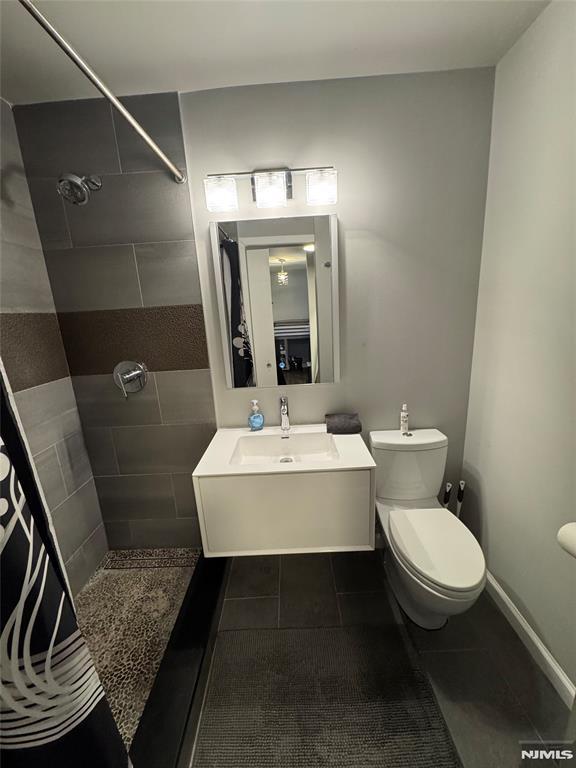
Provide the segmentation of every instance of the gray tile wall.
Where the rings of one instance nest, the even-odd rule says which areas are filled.
[[[75,248],[72,258],[90,261],[84,247],[94,246],[189,241],[194,239],[188,184],[176,184],[169,173],[133,130],[124,124],[104,98],[16,106],[14,112],[27,175],[31,182],[31,194],[45,251]],[[145,127],[173,152],[174,160],[184,169],[185,163],[177,93],[170,93],[126,98],[127,102],[135,107]],[[71,206],[54,194],[57,179],[64,172],[80,175],[93,174],[101,176],[104,187],[92,195],[87,206]],[[132,287],[130,277],[121,286]],[[48,258],[49,271],[53,261]],[[134,305],[123,302],[122,307]]]
[[[73,381],[89,454],[94,468],[96,485],[111,548],[150,546],[201,546],[191,474],[215,431],[215,420],[209,369],[151,373],[146,389],[124,400],[109,375],[75,376]]]
[[[110,547],[200,546],[191,474],[215,430],[215,416],[207,358],[196,254],[188,187],[176,184],[139,136],[101,99],[16,107],[15,114],[54,297],[61,325],[82,426]],[[179,168],[186,167],[177,93],[125,97],[124,102]],[[101,175],[103,186],[83,208],[67,205],[54,193],[56,179],[63,172]],[[112,379],[113,366],[122,359],[141,359],[153,370],[146,388],[125,400]],[[82,462],[66,460],[74,451],[74,443],[67,434],[56,456],[49,452],[41,457],[47,472],[60,459],[63,484],[72,484],[86,473]],[[55,502],[63,497],[64,487],[54,481],[49,490]],[[87,505],[94,489],[89,484],[77,503]],[[36,440],[44,451],[47,447],[41,433]],[[82,557],[75,557],[74,566],[85,567]],[[85,512],[78,511],[81,522],[91,520]]]
[[[53,521],[61,552],[74,594],[82,588],[106,553],[108,548],[99,501],[96,492],[90,459],[85,445],[71,378],[67,377],[15,393],[16,404]]]
[[[6,102],[1,101],[1,154],[2,176],[1,211],[0,306],[2,317],[1,353],[33,459],[52,518],[72,589],[76,593],[90,577],[107,551],[108,546],[89,458],[84,443],[79,415],[58,326],[53,297],[24,169],[12,111]]]

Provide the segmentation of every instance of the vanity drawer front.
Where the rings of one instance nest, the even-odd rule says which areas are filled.
[[[204,549],[206,556],[317,551],[339,549],[369,549],[374,547],[374,510],[370,469],[335,472],[288,473],[282,474],[194,478]]]

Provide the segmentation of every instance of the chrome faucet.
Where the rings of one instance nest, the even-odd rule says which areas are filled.
[[[289,436],[290,424],[289,419],[288,400],[286,396],[280,396],[280,408],[281,426],[282,438],[288,438]]]

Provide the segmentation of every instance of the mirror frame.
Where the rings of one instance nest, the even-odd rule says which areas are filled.
[[[220,329],[221,345],[226,383],[227,389],[235,390],[233,383],[230,350],[229,330],[226,315],[226,302],[224,288],[224,279],[220,254],[219,226],[238,221],[253,221],[268,220],[263,218],[251,219],[227,219],[210,222],[210,236],[217,302],[218,324]],[[331,266],[332,312],[333,358],[333,368],[334,372],[333,381],[329,382],[312,382],[308,384],[294,384],[289,387],[320,385],[328,385],[340,382],[340,333],[339,310],[339,283],[338,222],[336,214],[318,214],[318,216],[327,216],[329,221],[330,241],[332,257]],[[270,217],[270,219],[307,219],[316,216],[312,213],[304,216],[278,217]],[[274,387],[262,387],[256,386],[248,389],[274,389]]]

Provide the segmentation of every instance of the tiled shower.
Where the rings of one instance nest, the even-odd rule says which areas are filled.
[[[3,170],[12,175],[19,200],[3,200],[2,355],[57,532],[73,591],[78,592],[94,571],[108,548],[192,547],[201,545],[190,475],[216,429],[188,185],[175,185],[142,141],[112,110],[108,102],[100,98],[19,106],[12,111],[3,101]],[[186,167],[177,93],[125,97],[125,104],[182,169]],[[103,189],[93,193],[87,206],[71,206],[56,194],[56,181],[62,173],[100,175]],[[116,364],[124,360],[142,361],[151,372],[145,389],[125,400],[111,377]]]

